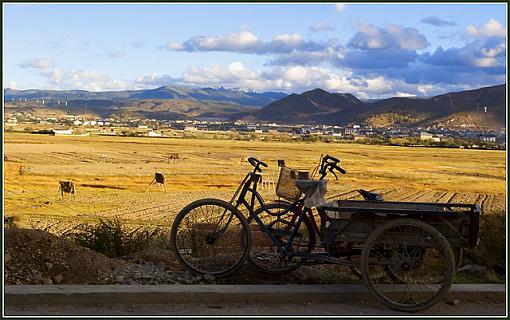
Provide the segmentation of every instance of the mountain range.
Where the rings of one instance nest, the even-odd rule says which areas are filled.
[[[291,123],[309,123],[345,125],[351,123],[365,123],[376,127],[395,126],[426,126],[430,125],[492,127],[496,128],[505,127],[506,112],[506,85],[496,86],[458,92],[454,92],[427,98],[396,97],[369,102],[363,102],[351,94],[330,93],[321,89],[316,89],[299,94],[293,94],[274,102],[259,110],[254,110],[244,116],[244,120],[257,121],[271,121]]]
[[[262,107],[272,102],[287,96],[287,94],[280,92],[266,92],[260,93],[253,91],[249,91],[236,89],[218,88],[199,88],[183,86],[164,86],[153,89],[94,92],[79,90],[24,90],[4,89],[4,99],[8,101],[14,99],[24,98],[31,99],[42,99],[47,98],[65,100],[135,100],[158,99],[166,100],[170,99],[204,101],[238,104],[243,106]]]
[[[318,88],[298,94],[287,94],[279,92],[258,92],[218,88],[197,88],[178,86],[167,86],[146,90],[138,90],[95,92],[76,90],[22,90],[4,89],[5,101],[22,101],[26,98],[29,102],[22,104],[23,108],[37,109],[42,106],[34,106],[33,99],[48,99],[43,108],[74,114],[91,114],[103,116],[116,116],[164,119],[218,119],[235,121],[260,122],[346,125],[352,123],[363,123],[378,127],[421,126],[438,125],[448,127],[502,128],[506,126],[506,84],[478,89],[449,93],[427,98],[397,97],[377,100],[361,100],[349,93],[331,93]],[[69,101],[66,107],[58,103],[58,99]]]

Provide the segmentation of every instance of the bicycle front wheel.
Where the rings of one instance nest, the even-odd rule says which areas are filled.
[[[210,274],[218,277],[225,276],[237,270],[248,257],[251,243],[251,236],[248,223],[241,213],[229,203],[219,199],[202,199],[191,203],[181,210],[174,221],[171,232],[173,250],[180,263],[190,271],[201,274]]]

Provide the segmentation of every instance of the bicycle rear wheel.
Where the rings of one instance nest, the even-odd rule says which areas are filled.
[[[262,271],[269,273],[280,273],[289,271],[298,267],[303,263],[302,258],[283,256],[279,254],[277,245],[273,243],[270,237],[266,234],[258,223],[257,224],[251,216],[248,219],[252,236],[252,244],[249,256],[249,260]],[[295,216],[295,212],[291,211],[285,214],[279,214],[286,210],[291,204],[283,202],[276,202],[267,205],[266,208],[258,208],[254,213],[269,227],[272,234],[282,245],[287,244],[291,233],[292,224],[290,220]],[[308,253],[312,251],[315,246],[316,239],[314,230],[312,224],[306,215],[301,224],[299,229],[292,242],[291,249],[295,252]],[[265,209],[269,210],[272,214],[266,211]]]
[[[202,199],[191,203],[181,210],[173,223],[171,232],[172,246],[173,250],[181,264],[191,271],[200,274],[211,274],[217,277],[225,276],[237,270],[247,258],[251,243],[251,236],[248,223],[241,213],[229,203],[218,199]]]

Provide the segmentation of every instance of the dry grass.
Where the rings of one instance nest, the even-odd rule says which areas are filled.
[[[12,133],[5,134],[5,214],[16,218],[24,224],[53,224],[55,228],[65,230],[76,224],[93,220],[99,217],[118,217],[126,223],[156,225],[170,225],[175,214],[190,201],[204,197],[217,197],[228,199],[251,166],[243,160],[252,155],[271,165],[264,173],[268,180],[277,180],[277,159],[285,159],[289,166],[310,169],[316,165],[321,154],[330,154],[341,158],[343,167],[349,172],[338,181],[331,180],[328,187],[332,195],[359,188],[381,190],[388,199],[418,201],[482,202],[487,211],[505,211],[505,151],[498,151],[396,147],[333,143],[288,143],[253,141],[131,138],[123,137],[65,137]],[[76,201],[61,200],[57,192],[58,180],[74,180],[77,186]],[[167,180],[167,193],[159,191],[156,186],[147,188],[156,171],[164,172]],[[169,153],[178,153],[182,159],[174,161],[165,160]],[[24,172],[20,175],[20,166],[24,166]],[[269,198],[273,192],[265,192]]]

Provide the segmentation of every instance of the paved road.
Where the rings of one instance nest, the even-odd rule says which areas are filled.
[[[327,303],[321,304],[317,303],[299,304],[269,304],[265,303],[253,304],[242,303],[220,304],[118,304],[92,305],[85,306],[81,305],[17,305],[5,306],[5,315],[52,315],[59,316],[81,315],[85,316],[98,315],[171,315],[177,316],[181,315],[214,315],[218,316],[225,315],[242,316],[271,315],[307,315],[311,316],[326,315],[356,316],[373,315],[400,315],[405,316],[410,314],[393,311],[375,302],[351,302],[347,303]],[[505,315],[505,303],[501,301],[462,302],[456,305],[442,302],[428,310],[413,315],[454,315],[459,316],[482,315]]]

